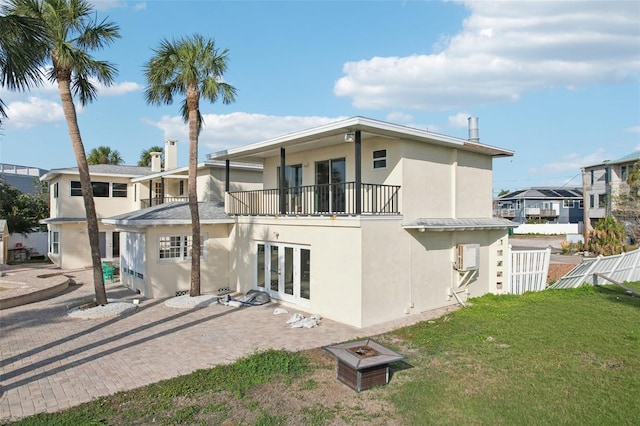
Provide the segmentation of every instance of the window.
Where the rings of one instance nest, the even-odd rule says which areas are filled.
[[[376,169],[382,169],[386,168],[387,164],[387,156],[386,149],[382,149],[384,150],[377,150],[373,151],[373,168]]]
[[[593,185],[594,185],[595,179],[595,170],[592,169],[590,172],[590,184]]]
[[[180,180],[179,183],[179,194],[180,196],[184,196],[185,193],[184,186],[185,181],[184,180]]]
[[[563,207],[566,208],[573,208],[575,205],[574,200],[563,200]]]
[[[163,193],[163,183],[161,182],[156,182],[154,183],[154,187],[155,197],[160,199]]]
[[[56,183],[54,183],[52,192],[53,196],[53,198],[58,198],[59,194],[58,189],[59,185],[57,181]]]
[[[620,177],[621,180],[626,182],[628,177],[628,170],[627,166],[621,166],[621,170]]]
[[[128,190],[127,185],[126,183],[112,183],[112,197],[121,198],[126,198]]]
[[[82,196],[81,187],[81,185],[79,181],[72,181],[70,182],[71,186],[71,191],[70,195],[73,196]]]
[[[590,204],[589,202],[590,208],[594,208],[595,206],[595,196],[596,195],[592,194],[590,196]]]
[[[108,182],[92,182],[92,187],[93,197],[109,197],[109,188],[110,186]]]
[[[607,167],[605,169],[605,182],[607,185],[610,181],[610,169],[611,168]]]
[[[584,209],[584,201],[585,200],[581,199],[579,201],[579,207],[580,209]]]
[[[160,236],[159,243],[159,260],[185,260],[190,258],[192,254],[192,235],[166,235],[164,236]],[[205,258],[205,248],[204,244],[207,238],[206,233],[201,236],[201,257]]]
[[[607,207],[608,203],[608,198],[607,194],[599,194],[599,207]]]
[[[50,247],[49,249],[51,253],[55,254],[59,254],[59,232],[57,231],[50,231],[49,240],[50,238]]]

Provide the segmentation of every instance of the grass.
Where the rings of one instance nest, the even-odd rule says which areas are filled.
[[[338,423],[357,424],[457,425],[461,424],[522,425],[555,424],[571,425],[636,424],[640,416],[637,394],[640,387],[640,298],[630,296],[614,287],[586,288],[548,291],[517,296],[485,296],[473,300],[472,305],[434,321],[420,323],[377,338],[408,355],[403,364],[394,366],[391,384],[360,393],[346,392],[351,401],[315,398],[336,382],[332,371],[326,371],[332,378],[330,384],[313,374],[317,367],[305,354],[273,351],[255,354],[231,364],[164,381],[132,391],[118,393],[56,414],[40,414],[15,422],[20,425],[185,424],[270,425],[296,424],[325,425]],[[289,394],[309,404],[271,406],[255,394],[277,399],[284,394]],[[394,408],[380,412],[368,411],[372,405],[389,404]]]

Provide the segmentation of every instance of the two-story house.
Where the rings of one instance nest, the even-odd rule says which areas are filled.
[[[583,219],[583,196],[581,188],[570,188],[534,187],[510,192],[501,196],[494,200],[494,216],[506,218],[519,223],[527,223],[528,221],[565,224],[570,223],[581,223]]]
[[[125,243],[121,229],[105,219],[133,212],[143,212],[151,206],[164,211],[168,206],[187,205],[188,167],[177,167],[177,148],[175,140],[165,140],[164,166],[161,162],[161,153],[152,153],[151,167],[144,167],[117,165],[93,165],[89,167],[99,226],[100,254],[104,261],[117,263],[121,261],[121,249]],[[74,269],[92,266],[86,224],[86,217],[77,167],[51,170],[40,178],[49,183],[50,192],[50,217],[42,221],[48,225],[49,239],[48,257],[58,266],[64,269]],[[198,201],[219,203],[223,200],[225,176],[225,162],[206,161],[197,165]],[[261,187],[261,167],[248,165],[244,167],[233,168],[232,176],[239,188],[250,189]]]
[[[490,292],[499,293],[507,288],[505,264],[508,251],[508,228],[517,226],[512,221],[492,216],[492,158],[512,156],[514,152],[479,143],[476,119],[470,119],[470,136],[468,140],[360,117],[355,117],[247,146],[211,154],[210,159],[263,165],[264,189],[248,191],[226,191],[225,212],[232,221],[218,225],[228,236],[228,253],[220,249],[216,258],[228,255],[229,287],[242,291],[258,289],[281,301],[344,323],[362,327],[449,305]]]
[[[592,228],[598,220],[604,218],[612,213],[616,206],[616,197],[623,193],[628,193],[629,187],[627,181],[630,173],[634,166],[640,159],[640,152],[635,152],[613,161],[605,161],[601,163],[584,167],[582,170],[583,186],[585,188],[584,197],[584,203],[586,211],[586,216],[589,220]]]

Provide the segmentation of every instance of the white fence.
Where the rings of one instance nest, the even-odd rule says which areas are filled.
[[[594,284],[594,273],[600,273],[620,283],[627,281],[640,281],[640,249],[632,251],[613,256],[591,258],[583,259],[582,262],[551,286],[549,288],[553,289],[566,288],[575,288],[580,286],[585,283]]]
[[[574,234],[581,233],[583,224],[567,223],[565,224],[522,224],[512,230],[514,234],[536,234],[551,235]]]
[[[510,264],[508,269],[509,273],[509,287],[507,292],[511,294],[522,294],[528,291],[543,291],[546,287],[551,252],[550,248],[539,250],[512,250],[510,246]]]
[[[48,236],[47,232],[35,232],[24,235],[18,233],[10,234],[8,240],[8,249],[12,249],[18,247],[22,247],[29,248],[32,253],[36,253],[40,255],[46,255],[48,251],[48,244],[47,240]]]

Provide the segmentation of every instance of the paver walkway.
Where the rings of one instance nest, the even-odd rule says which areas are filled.
[[[291,329],[285,323],[292,313],[274,316],[274,304],[252,307],[233,308],[221,305],[211,305],[204,308],[184,310],[166,307],[163,300],[143,300],[135,312],[122,317],[95,319],[78,319],[67,316],[67,306],[93,295],[90,270],[70,273],[76,284],[62,294],[51,299],[0,311],[0,421],[11,420],[41,412],[53,412],[119,391],[131,389],[201,369],[229,362],[258,350],[269,349],[304,350],[360,337],[372,336],[409,324],[443,315],[448,309],[433,311],[372,327],[360,329],[323,319],[321,325],[312,329]],[[107,285],[108,298],[132,298],[138,296],[117,283]]]

